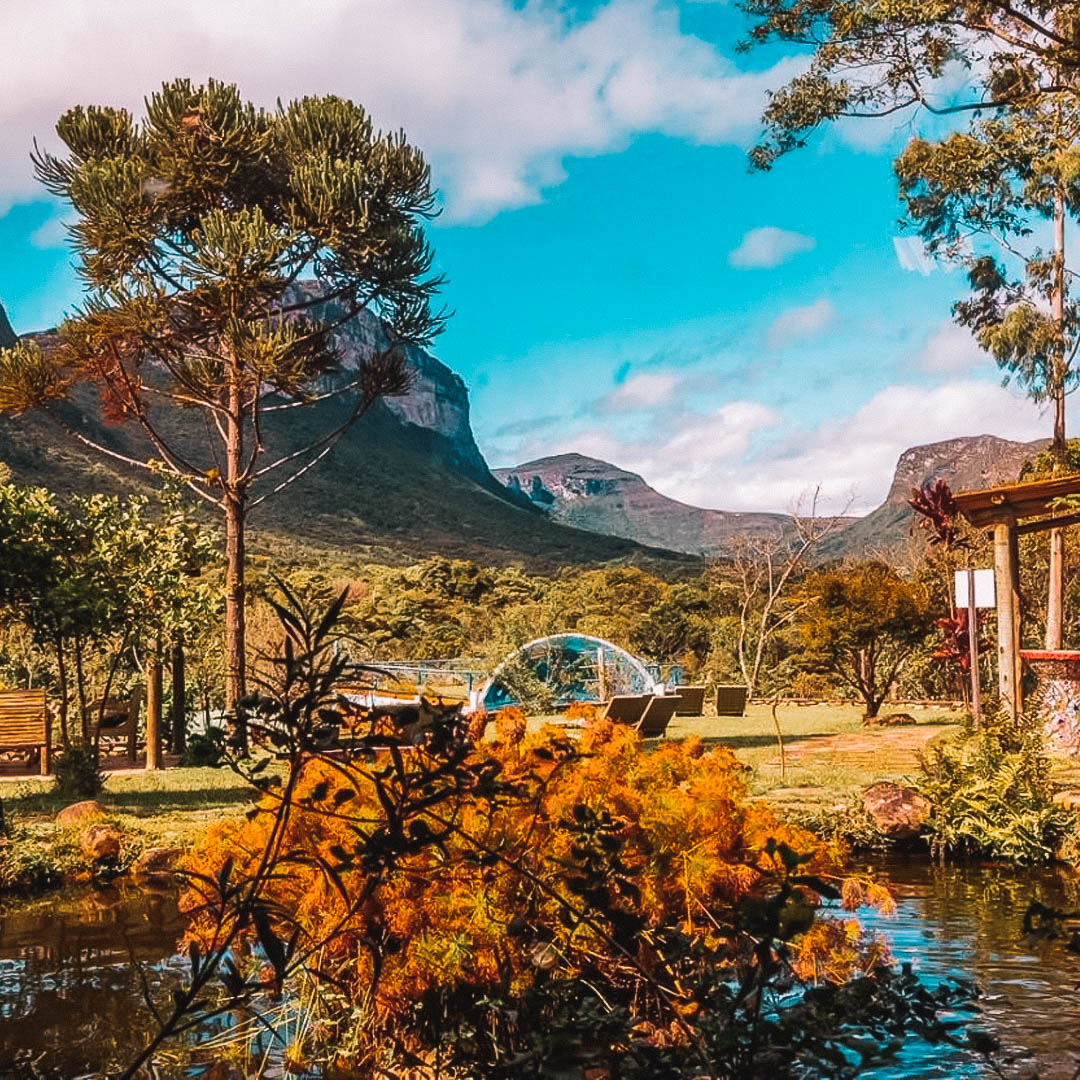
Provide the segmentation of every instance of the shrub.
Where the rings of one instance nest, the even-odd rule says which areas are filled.
[[[989,715],[982,729],[935,741],[920,755],[921,773],[920,791],[933,803],[932,844],[938,854],[979,855],[1005,858],[1024,863],[1040,863],[1050,861],[1075,829],[1074,815],[1053,803],[1049,760],[1045,751],[1040,722],[1025,718],[1014,724],[1007,714]]]
[[[187,767],[218,767],[223,763],[225,751],[226,733],[222,728],[211,726],[205,732],[189,734],[184,751],[180,759],[180,765]]]
[[[549,1075],[573,1063],[604,1062],[630,1076],[692,1075],[701,1042],[723,1075],[776,1020],[758,1014],[759,977],[787,988],[817,982],[839,986],[856,977],[876,987],[887,953],[850,919],[820,918],[821,897],[890,905],[888,893],[866,881],[841,881],[840,851],[775,818],[763,804],[748,802],[740,765],[727,748],[706,752],[698,740],[671,742],[649,753],[635,731],[598,720],[574,744],[552,729],[525,738],[507,722],[497,741],[464,748],[452,777],[436,745],[369,765],[307,759],[293,782],[291,812],[279,842],[289,867],[267,877],[257,918],[237,935],[269,953],[319,948],[319,982],[307,988],[335,1068],[347,1070],[367,1061],[391,1072],[414,1053],[457,1062],[465,1075],[512,1076],[504,1062],[525,1056],[537,1065],[525,1075]],[[282,794],[274,788],[244,822],[216,825],[188,865],[197,875],[182,901],[191,918],[189,939],[204,949],[222,933],[220,913],[207,885],[227,876],[238,890],[255,872],[273,837]],[[276,977],[268,965],[259,976],[269,989]],[[798,1060],[813,1060],[805,1035]],[[735,1029],[748,1041],[730,1044]],[[757,989],[740,999],[738,986]],[[307,1047],[309,1065],[320,1049]]]
[[[53,767],[56,790],[67,798],[92,798],[102,791],[106,777],[101,768],[96,748],[90,743],[73,743],[70,747],[58,753]]]
[[[555,727],[528,735],[519,716],[500,715],[494,742],[477,741],[466,717],[443,716],[406,739],[373,723],[342,751],[321,751],[325,731],[338,729],[342,704],[334,690],[347,668],[330,632],[343,598],[318,620],[293,604],[278,611],[289,637],[272,663],[279,680],[244,703],[251,726],[289,765],[270,771],[271,756],[233,764],[264,794],[243,820],[213,827],[186,863],[190,976],[174,995],[175,1006],[125,1075],[134,1075],[168,1036],[181,1036],[194,1022],[236,1008],[291,1033],[288,1067],[318,1075],[506,1078],[600,1075],[628,1079],[759,1075],[833,1077],[889,1059],[909,1031],[958,1042],[957,1024],[938,1018],[970,997],[967,987],[925,988],[908,973],[893,974],[883,949],[848,918],[825,916],[822,901],[889,904],[888,894],[871,882],[842,878],[839,852],[748,799],[739,765],[729,750],[673,741],[648,753],[635,731],[598,720],[573,741]]]
[[[564,718],[568,721],[591,721],[597,719],[601,709],[600,704],[589,702],[580,702],[576,701],[569,704],[564,713]]]

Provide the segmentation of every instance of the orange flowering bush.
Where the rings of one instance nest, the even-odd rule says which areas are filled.
[[[481,740],[482,723],[442,714],[394,729],[384,718],[343,726],[334,691],[346,663],[331,647],[335,609],[318,621],[283,606],[288,638],[277,661],[280,684],[248,702],[250,731],[281,758],[233,763],[263,793],[244,821],[218,824],[188,861],[185,894],[191,974],[155,1039],[124,1076],[132,1078],[164,1038],[190,1029],[190,1016],[241,1007],[279,1017],[291,1006],[303,1013],[288,1044],[288,1069],[337,1076],[483,1077],[492,1080],[594,1076],[629,1080],[776,1075],[832,1077],[847,1055],[869,1064],[895,1049],[897,1034],[915,1029],[933,1038],[952,1037],[937,1015],[964,1000],[952,990],[930,993],[909,973],[894,974],[883,951],[851,921],[821,918],[825,899],[853,906],[887,897],[870,882],[843,879],[839,852],[749,798],[740,766],[729,750],[688,739],[649,749],[632,729],[596,720],[575,739],[555,727],[528,735],[522,717],[506,709],[495,718],[493,741]]]
[[[592,975],[639,995],[652,1042],[691,1037],[692,1031],[655,1026],[699,1011],[692,985],[666,971],[660,938],[674,931],[710,950],[736,974],[755,961],[751,942],[735,918],[742,900],[775,892],[782,880],[795,879],[789,906],[811,916],[840,865],[838,852],[803,830],[783,824],[761,803],[748,802],[741,766],[725,746],[706,751],[696,738],[647,749],[635,731],[603,720],[591,724],[576,743],[554,728],[526,738],[512,716],[501,716],[496,741],[460,746],[453,780],[444,765],[449,743],[377,750],[370,761],[306,758],[292,784],[290,813],[279,840],[279,863],[261,895],[274,938],[254,920],[239,936],[255,945],[262,936],[318,950],[321,973],[363,1007],[349,1017],[359,1028],[339,1034],[363,1057],[434,999],[448,995],[473,1002],[496,994],[512,999],[527,994],[539,978],[577,979]],[[222,931],[220,913],[204,883],[217,880],[226,864],[237,881],[253,875],[266,854],[282,795],[271,788],[247,820],[214,827],[190,862],[197,874],[183,900],[191,918],[189,938],[206,949]],[[808,933],[795,935],[795,968],[839,982],[884,960],[848,923],[835,931],[807,922]]]

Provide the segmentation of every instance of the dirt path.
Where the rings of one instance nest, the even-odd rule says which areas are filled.
[[[785,747],[785,758],[789,767],[795,764],[825,764],[830,756],[842,760],[844,765],[882,775],[908,773],[918,769],[918,753],[936,736],[955,729],[955,725],[919,724],[902,727],[873,729],[851,733],[803,737]],[[781,763],[778,755],[765,763],[766,768],[780,768]]]

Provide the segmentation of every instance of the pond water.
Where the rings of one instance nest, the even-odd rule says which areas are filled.
[[[184,968],[172,955],[182,923],[173,894],[128,888],[57,895],[0,916],[0,1079],[34,1077],[25,1061],[36,1060],[37,1075],[75,1079],[130,1059],[153,1022],[143,992],[164,999]],[[863,918],[866,923],[889,939],[896,959],[911,961],[920,975],[931,981],[950,974],[976,978],[982,989],[982,1023],[997,1033],[1006,1050],[1005,1076],[1027,1078],[1037,1069],[1041,1080],[1073,1078],[1080,1051],[1080,960],[1057,942],[1036,944],[1021,937],[1021,919],[1030,899],[1072,910],[1080,909],[1080,877],[1065,869],[1029,871],[987,865],[936,867],[924,859],[888,858],[861,860],[857,866],[888,882],[900,904],[896,916]],[[913,1044],[905,1047],[902,1062],[872,1080],[918,1080],[935,1077],[979,1077],[995,1075],[962,1054]]]

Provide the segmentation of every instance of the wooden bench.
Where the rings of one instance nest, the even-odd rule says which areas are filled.
[[[27,750],[39,750],[40,775],[48,775],[50,771],[50,722],[47,712],[45,690],[28,690],[0,691],[0,751]]]
[[[746,687],[741,685],[718,685],[716,693],[716,710],[717,716],[744,716],[748,692]]]
[[[675,716],[701,716],[703,712],[706,689],[705,685],[681,685],[672,688],[672,692],[680,699],[675,711]]]
[[[145,689],[140,686],[126,699],[119,698],[107,699],[103,704],[100,698],[87,707],[92,720],[91,727],[93,736],[97,739],[99,746],[112,750],[121,745],[125,747],[128,760],[132,762],[136,761],[138,738],[138,721]],[[102,719],[99,727],[98,717]]]

